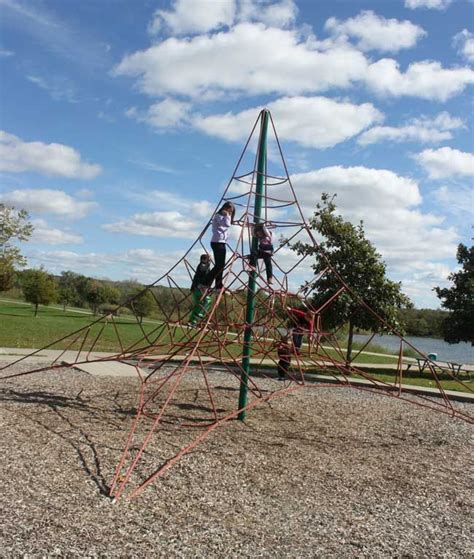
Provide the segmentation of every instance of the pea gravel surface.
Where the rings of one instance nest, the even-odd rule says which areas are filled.
[[[133,418],[138,383],[132,378],[95,377],[71,368],[0,381],[1,458],[0,557],[399,557],[473,557],[472,536],[473,522],[472,425],[389,397],[346,388],[320,388],[301,390],[251,410],[245,423],[229,420],[136,498],[112,503],[106,494]],[[197,430],[178,423],[169,420],[150,445],[131,483],[132,487],[197,434]],[[211,372],[217,408],[231,410],[237,401],[238,387],[228,374]],[[192,414],[206,399],[195,374],[183,378],[181,399],[174,411]],[[265,379],[259,383],[268,390],[276,385]],[[458,404],[473,413],[471,404]]]

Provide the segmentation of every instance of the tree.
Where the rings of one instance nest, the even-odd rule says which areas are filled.
[[[58,301],[63,305],[63,311],[65,311],[67,305],[72,305],[77,303],[79,296],[76,286],[76,276],[78,275],[73,272],[67,271],[63,271],[59,279]]]
[[[474,245],[469,248],[461,243],[458,245],[457,254],[457,260],[462,268],[457,272],[451,274],[447,277],[454,285],[449,288],[442,288],[438,287],[434,288],[438,296],[442,301],[442,307],[451,312],[449,314],[442,323],[443,334],[444,340],[452,344],[462,341],[474,343]]]
[[[49,274],[42,268],[38,269],[33,269],[25,271],[22,276],[22,287],[24,295],[26,301],[35,305],[35,317],[37,316],[39,304],[48,305],[56,299],[56,284],[53,276]]]
[[[317,204],[315,213],[310,220],[310,227],[324,238],[320,246],[328,257],[332,265],[352,291],[392,327],[400,331],[402,327],[398,319],[398,309],[411,306],[409,298],[401,292],[401,285],[386,278],[386,266],[380,255],[370,241],[366,239],[362,221],[356,227],[343,219],[340,215],[336,215],[336,206],[333,199],[322,193],[321,202]],[[348,335],[346,361],[351,362],[354,327],[375,332],[384,331],[384,325],[356,298],[346,291],[336,298],[324,311],[324,327],[329,330],[348,323]],[[326,273],[312,286],[315,290],[311,303],[317,309],[330,299],[340,289],[340,284],[332,274]],[[311,245],[297,242],[289,246],[300,255],[311,255],[317,257],[312,267],[317,277],[327,268],[327,262],[321,255],[318,248]]]
[[[86,295],[86,301],[92,309],[94,316],[98,313],[99,309],[103,304],[107,302],[107,291],[103,284],[96,280],[89,280]]]
[[[149,290],[145,291],[138,288],[135,293],[137,297],[130,301],[127,306],[131,309],[134,314],[139,318],[140,324],[145,316],[149,315],[156,307],[156,303],[154,298],[152,294]]]
[[[111,305],[118,305],[120,301],[121,297],[121,292],[119,289],[108,283],[104,283],[103,285],[105,292],[104,296],[105,294],[106,303],[107,303]]]
[[[12,240],[23,241],[27,241],[31,235],[34,227],[29,222],[29,216],[25,209],[17,210],[12,207],[8,207],[0,202],[0,291],[4,291],[11,288],[14,280],[16,268],[26,266],[26,259],[21,253],[19,248],[12,245]]]

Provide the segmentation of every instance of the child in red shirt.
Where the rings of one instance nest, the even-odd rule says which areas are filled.
[[[296,355],[300,354],[304,333],[307,333],[310,338],[314,330],[314,324],[315,312],[304,308],[293,308],[287,307],[288,313],[291,320],[293,344]]]

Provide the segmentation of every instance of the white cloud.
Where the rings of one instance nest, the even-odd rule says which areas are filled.
[[[427,149],[413,156],[413,157],[425,170],[428,174],[430,178],[437,179],[451,177],[474,176],[474,154],[465,152],[448,147],[443,147],[436,150],[431,149]]]
[[[100,165],[83,162],[79,153],[75,149],[65,145],[55,143],[47,144],[40,142],[26,142],[15,136],[4,131],[0,131],[0,170],[10,172],[25,172],[32,171],[47,175],[83,179],[90,179],[96,177],[101,171]]]
[[[367,70],[366,81],[369,88],[379,95],[406,96],[414,96],[432,100],[445,101],[451,97],[462,92],[467,85],[474,83],[474,71],[469,68],[443,68],[439,62],[423,61],[410,64],[405,73],[400,72],[399,65],[395,60],[385,58],[371,64]]]
[[[81,244],[85,241],[82,236],[49,226],[45,220],[40,219],[36,219],[32,221],[34,229],[31,239],[31,243],[39,243],[52,245],[65,244]]]
[[[459,118],[453,117],[446,112],[441,112],[436,117],[432,118],[424,116],[410,120],[404,125],[399,127],[381,126],[376,126],[360,135],[357,141],[360,145],[367,145],[383,141],[405,142],[408,141],[419,141],[423,143],[435,143],[453,138],[451,130],[459,129],[464,127],[463,121]]]
[[[98,205],[94,202],[80,201],[60,190],[46,189],[23,189],[21,190],[14,190],[0,194],[0,200],[6,204],[16,207],[23,208],[31,212],[40,213],[50,213],[69,218],[69,219],[82,218]]]
[[[469,220],[474,214],[474,189],[472,187],[456,185],[456,187],[440,186],[434,193],[435,198],[442,206],[445,210],[463,218],[468,217]]]
[[[294,0],[218,0],[174,0],[170,10],[156,10],[148,29],[151,35],[158,35],[162,30],[169,31],[175,35],[189,35],[205,33],[232,26],[236,23],[245,22],[260,22],[270,27],[287,27],[293,24],[299,11]]]
[[[160,210],[165,210],[178,211],[182,217],[186,216],[185,219],[191,219],[197,216],[199,218],[210,218],[215,208],[215,205],[206,200],[194,200],[184,196],[174,191],[156,189],[151,190],[128,191],[128,197],[135,203],[146,205],[147,209],[157,208]]]
[[[60,101],[64,100],[71,103],[77,103],[77,88],[71,80],[59,77],[52,77],[48,80],[39,76],[29,75],[25,77],[31,82],[35,84],[41,89],[47,91],[53,100]]]
[[[308,147],[321,148],[331,147],[357,134],[374,123],[379,122],[383,119],[383,115],[370,103],[356,105],[346,101],[338,101],[324,97],[287,97],[268,104],[267,108],[271,110],[273,117],[278,124],[278,134],[282,139],[291,140]],[[230,113],[205,117],[196,117],[193,121],[193,125],[208,134],[224,138],[228,140],[241,140],[247,136],[258,112],[259,108],[252,108],[237,114]]]
[[[387,19],[370,11],[363,11],[357,16],[341,21],[334,17],[327,20],[325,25],[325,29],[334,34],[343,37],[348,36],[358,40],[358,48],[365,50],[379,50],[385,52],[396,52],[400,50],[413,47],[421,37],[425,36],[426,32],[420,27],[407,20],[401,21],[394,19]]]
[[[442,10],[446,9],[452,2],[452,0],[405,0],[405,7],[411,9],[424,8]]]
[[[459,239],[455,228],[444,225],[444,218],[430,213],[424,213],[419,208],[422,201],[417,182],[409,178],[398,175],[389,170],[360,167],[345,167],[337,166],[294,175],[292,181],[297,197],[302,205],[303,213],[308,217],[312,215],[322,192],[337,193],[336,201],[337,211],[346,219],[357,225],[363,219],[366,237],[372,242],[387,264],[389,277],[396,280],[403,279],[403,287],[407,294],[414,297],[418,304],[437,306],[430,291],[434,285],[441,285],[426,275],[420,276],[430,268],[446,270],[440,261],[454,256]]]
[[[99,278],[106,277],[119,280],[126,278],[138,280],[146,284],[151,284],[171,269],[183,255],[183,250],[168,251],[164,250],[155,251],[148,249],[135,248],[126,251],[114,253],[98,253],[94,252],[84,253],[66,250],[54,250],[50,251],[38,250],[30,250],[27,255],[28,261],[37,266],[43,265],[52,273],[59,273],[65,270],[69,270]],[[190,283],[190,275],[183,263],[172,271],[173,278],[182,286],[189,287]],[[201,250],[193,250],[189,257],[190,262],[198,262]]]
[[[53,54],[77,65],[78,64],[87,69],[102,70],[110,65],[110,57],[103,43],[97,42],[93,34],[87,35],[87,30],[84,26],[80,28],[70,26],[71,18],[67,21],[58,17],[56,12],[43,3],[29,2],[13,0],[0,0],[2,11],[2,23],[4,27],[6,22],[14,28],[18,35],[28,34],[33,40],[36,48],[45,48],[48,54]]]
[[[6,58],[14,56],[16,54],[12,51],[7,49],[0,49],[0,58]]]
[[[470,62],[474,62],[474,34],[470,32],[466,29],[464,29],[453,37],[453,44],[457,49],[459,54],[466,58]]]
[[[102,228],[107,231],[114,233],[118,232],[136,235],[193,239],[199,234],[199,223],[184,215],[177,211],[162,211],[160,212],[155,212],[135,214],[130,218],[113,223],[103,225]]]
[[[332,166],[313,171],[292,175],[292,181],[299,201],[306,209],[307,215],[311,215],[322,192],[326,192],[330,194],[337,193],[337,205],[343,214],[355,208],[365,209],[368,214],[383,207],[389,210],[399,207],[409,207],[417,205],[422,201],[417,182],[412,179],[401,176],[389,170],[368,168],[360,166],[352,167]]]
[[[259,21],[271,27],[287,27],[294,23],[298,12],[298,8],[293,0],[282,0],[278,2],[271,0],[240,0],[238,17],[236,18],[240,21]]]
[[[331,87],[347,87],[364,76],[368,63],[361,52],[346,44],[337,44],[319,51],[313,36],[304,38],[296,31],[270,28],[258,23],[242,23],[225,32],[184,39],[170,38],[145,50],[136,52],[126,57],[115,67],[114,74],[136,77],[141,91],[151,96],[160,96],[171,94],[199,96],[226,92],[252,94],[279,92],[285,94],[295,94],[313,91],[324,91]]]
[[[129,162],[142,168],[150,171],[159,172],[170,174],[176,174],[179,172],[174,168],[170,167],[149,161],[143,160],[129,160]]]
[[[143,112],[139,111],[134,107],[126,111],[126,115],[141,122],[146,122],[156,129],[167,128],[176,128],[187,123],[189,111],[191,106],[190,103],[182,102],[171,98],[167,98],[162,101],[155,103],[149,107],[147,111]]]
[[[202,99],[211,99],[225,95],[251,95],[276,93],[286,95],[295,95],[320,92],[333,88],[346,88],[365,81],[369,89],[380,95],[402,96],[407,95],[433,100],[444,101],[461,92],[474,81],[474,70],[468,67],[444,68],[438,61],[423,61],[411,63],[403,73],[395,59],[385,58],[370,64],[363,53],[342,39],[319,41],[312,35],[304,34],[295,29],[270,28],[260,23],[241,23],[225,31],[185,38],[169,38],[144,50],[126,56],[114,69],[113,74],[135,77],[140,91],[152,97],[179,95]],[[173,110],[173,118],[180,123],[186,115],[186,107],[178,105]],[[157,126],[161,127],[167,122],[162,107],[157,104]],[[140,115],[136,109],[130,115],[153,120],[154,114]],[[395,38],[390,45],[393,49],[396,42]],[[182,103],[167,99],[171,103]]]
[[[172,6],[172,10],[157,10],[154,15],[153,19],[149,26],[149,33],[156,34],[161,31],[164,27],[170,30],[174,34],[178,35],[182,34],[199,33],[203,33],[224,26],[230,26],[234,21],[236,10],[236,4],[235,0],[220,0],[217,2],[214,0],[174,0]]]
[[[414,262],[410,263],[410,267],[401,269],[403,275],[402,284],[402,289],[416,304],[417,308],[440,308],[440,302],[433,290],[433,286],[448,287],[447,276],[454,271],[444,264],[439,262],[430,262],[425,260],[418,262]]]

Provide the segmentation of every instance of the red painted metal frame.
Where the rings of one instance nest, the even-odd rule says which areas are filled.
[[[265,173],[265,214],[268,227],[291,230],[272,257],[277,273],[271,286],[257,264],[258,288],[255,295],[256,309],[253,325],[253,374],[248,378],[249,402],[242,410],[233,405],[228,409],[219,408],[218,388],[212,370],[217,363],[237,391],[243,371],[240,351],[245,324],[244,305],[249,266],[246,257],[251,242],[252,198],[255,194],[256,170],[256,153],[251,171],[239,169],[261,118],[256,121],[216,210],[226,200],[232,200],[241,212],[238,222],[240,232],[233,246],[224,271],[225,288],[213,293],[214,299],[208,314],[196,330],[185,325],[191,299],[190,291],[182,287],[183,277],[192,278],[198,253],[207,250],[203,240],[210,224],[209,220],[197,239],[174,266],[134,298],[150,291],[165,322],[147,329],[137,317],[136,325],[142,337],[127,346],[120,332],[120,320],[111,315],[99,317],[88,325],[0,369],[3,373],[0,380],[63,368],[62,357],[69,355],[67,366],[73,367],[82,363],[109,361],[132,363],[139,383],[136,411],[110,486],[110,496],[116,500],[124,496],[135,497],[223,424],[237,417],[240,413],[302,388],[319,389],[327,387],[352,388],[375,394],[393,397],[473,423],[474,419],[463,407],[456,407],[441,384],[440,375],[450,378],[472,393],[472,388],[431,360],[427,360],[430,376],[439,391],[439,399],[420,394],[407,394],[403,384],[403,347],[412,347],[421,358],[429,359],[395,330],[364,301],[363,294],[355,293],[345,282],[315,239],[305,219],[293,188],[273,121],[270,114],[271,129],[285,175]],[[342,293],[375,316],[383,328],[399,338],[400,344],[393,382],[384,381],[353,364],[347,365],[336,332],[324,333],[324,315]],[[274,370],[279,362],[274,347],[282,334],[291,332],[294,321],[285,310],[289,306],[304,304],[310,306],[311,295],[321,278],[329,275],[334,279],[335,293],[316,310],[318,327],[308,344],[304,344],[302,356],[294,354],[286,382],[275,380]],[[302,265],[307,256],[301,256],[286,268],[279,256],[294,239],[301,239],[314,246],[319,258],[325,261],[325,270],[294,291],[290,290],[290,275]],[[190,433],[190,441],[164,460],[147,475],[137,473],[150,442],[157,440],[157,432],[171,425]],[[180,402],[180,393],[189,378],[194,387],[199,386],[197,397],[206,402],[204,417],[173,410]],[[62,350],[47,365],[16,372],[14,367],[44,350],[56,347]],[[103,356],[97,354],[100,341],[107,331],[113,332],[118,350],[111,355]],[[169,309],[160,298],[157,290],[165,282],[174,301]],[[323,372],[339,384],[312,381],[314,372]],[[232,186],[235,181],[249,186],[248,191],[233,196]],[[271,212],[284,209],[286,219],[272,220]],[[364,386],[355,385],[353,379],[364,379],[368,384]],[[355,356],[361,356],[370,339]],[[133,298],[116,310],[133,303]]]

